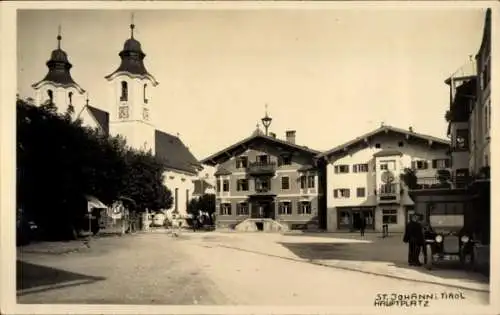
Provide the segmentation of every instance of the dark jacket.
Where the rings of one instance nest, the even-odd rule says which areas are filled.
[[[423,229],[420,223],[412,221],[406,225],[403,241],[406,243],[411,242],[415,242],[419,244],[423,244],[424,242],[424,238]]]

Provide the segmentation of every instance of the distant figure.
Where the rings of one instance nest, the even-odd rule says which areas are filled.
[[[419,256],[421,248],[424,243],[424,238],[422,225],[418,221],[418,215],[413,215],[410,222],[406,226],[403,241],[409,245],[408,252],[408,262],[410,266],[422,266],[419,260]]]
[[[366,225],[366,221],[365,217],[362,216],[360,219],[360,233],[362,237],[364,237]]]

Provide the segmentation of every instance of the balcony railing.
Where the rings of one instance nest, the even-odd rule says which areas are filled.
[[[410,190],[414,190],[437,189],[462,189],[467,187],[470,182],[470,177],[461,176],[459,177],[451,177],[448,179],[440,179],[436,177],[419,177],[417,180],[417,184],[413,187],[409,187]]]
[[[276,170],[276,163],[272,162],[253,162],[248,164],[247,171],[250,175],[274,175]]]
[[[394,183],[392,184],[384,184],[379,187],[378,192],[379,195],[393,195],[398,194],[400,193],[399,184]]]

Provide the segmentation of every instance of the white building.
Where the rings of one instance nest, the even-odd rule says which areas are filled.
[[[450,168],[449,151],[450,143],[446,140],[417,133],[412,130],[406,130],[384,125],[377,129],[319,155],[327,161],[326,173],[327,183],[326,187],[327,197],[327,231],[355,230],[359,228],[359,222],[364,216],[367,230],[381,231],[383,224],[387,224],[389,231],[403,231],[409,215],[413,210],[413,202],[407,193],[407,188],[400,178],[401,174],[408,168],[414,169],[420,184],[427,185],[437,184],[436,171],[440,169],[446,169]]]
[[[143,61],[146,56],[142,49],[140,42],[134,38],[134,25],[131,24],[131,37],[125,41],[123,49],[119,54],[121,61],[119,68],[105,78],[109,87],[109,97],[106,108],[91,106],[84,94],[85,92],[71,77],[70,70],[72,66],[69,62],[67,54],[61,48],[61,34],[58,35],[58,48],[52,52],[51,58],[47,63],[49,70],[43,80],[34,84],[35,94],[35,105],[40,106],[51,101],[57,108],[60,113],[66,112],[68,107],[72,107],[73,116],[82,120],[84,125],[98,129],[102,132],[113,136],[118,135],[124,136],[129,146],[137,150],[150,151],[163,162],[166,168],[164,183],[171,191],[174,199],[172,207],[166,210],[178,212],[181,216],[187,214],[187,206],[194,190],[194,180],[198,178],[198,172],[203,169],[201,165],[184,144],[179,137],[156,129],[154,110],[155,104],[154,92],[159,83],[145,68]]]

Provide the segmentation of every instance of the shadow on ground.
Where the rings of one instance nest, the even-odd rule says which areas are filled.
[[[458,262],[443,263],[430,270],[423,267],[409,267],[407,261],[407,252],[405,246],[399,245],[396,247],[380,243],[382,241],[376,241],[373,243],[319,243],[310,242],[304,243],[282,242],[279,243],[290,251],[299,258],[311,261],[337,260],[346,261],[359,261],[382,262],[388,263],[399,268],[410,269],[422,273],[431,275],[442,278],[455,279],[470,283],[488,283],[489,279],[481,274],[464,271]]]
[[[16,281],[17,295],[19,296],[62,288],[92,283],[106,279],[103,277],[99,277],[84,275],[44,266],[17,260],[16,273]]]

